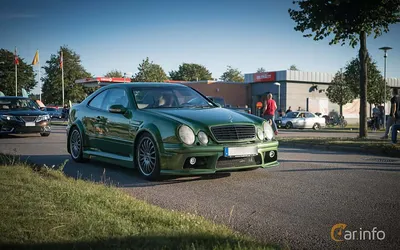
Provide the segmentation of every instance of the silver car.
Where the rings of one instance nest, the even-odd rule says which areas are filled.
[[[293,111],[295,112],[290,112],[281,118],[277,119],[276,122],[279,127],[283,127],[288,129],[295,128],[311,128],[315,130],[317,130],[323,127],[325,127],[325,118],[321,117],[318,116],[310,112],[306,111]]]

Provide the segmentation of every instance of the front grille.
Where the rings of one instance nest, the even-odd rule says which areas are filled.
[[[217,162],[216,167],[217,168],[226,168],[241,167],[248,166],[257,165],[261,164],[261,159],[260,155],[256,156],[241,158],[232,158],[220,157]]]
[[[21,120],[23,120],[25,122],[34,122],[36,120],[37,116],[20,116]]]
[[[242,140],[251,139],[255,138],[256,134],[255,127],[254,125],[225,125],[223,126],[216,126],[211,128],[211,131],[213,135],[217,141],[235,141]]]

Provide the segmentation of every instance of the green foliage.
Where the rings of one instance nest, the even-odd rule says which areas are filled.
[[[168,78],[165,72],[161,66],[157,64],[155,64],[151,61],[150,63],[148,56],[147,58],[143,60],[141,64],[139,64],[138,71],[138,73],[134,76],[132,80],[135,82],[163,82],[168,79]]]
[[[206,67],[202,65],[191,63],[182,63],[184,64],[180,65],[178,70],[169,72],[169,75],[172,80],[192,81],[209,80],[213,80],[212,75]]]
[[[123,77],[123,75],[121,71],[116,70],[112,70],[108,72],[105,76],[106,77]]]
[[[339,105],[340,107],[340,115],[342,115],[343,114],[342,109],[343,105],[344,105],[353,101],[354,97],[354,95],[351,90],[348,83],[346,82],[343,71],[339,70],[335,75],[334,79],[332,80],[331,85],[327,88],[326,93],[327,96],[330,101]]]
[[[71,49],[64,45],[56,54],[52,54],[44,67],[46,74],[42,79],[43,81],[43,93],[42,98],[44,99],[45,103],[62,104],[62,78],[60,64],[60,50],[64,51],[63,52],[64,84],[65,98],[65,103],[66,105],[70,99],[73,102],[80,102],[93,90],[89,88],[85,88],[79,84],[75,84],[75,80],[84,78],[91,77],[91,75],[84,68],[81,64],[80,56]]]
[[[256,72],[257,73],[261,73],[266,72],[265,68],[261,67],[262,68],[258,68]]]
[[[360,78],[360,93],[360,132],[359,137],[363,138],[367,136],[367,95],[368,91],[367,80],[367,48],[366,44],[367,38],[370,34],[374,33],[374,38],[378,37],[384,32],[389,32],[389,25],[399,22],[400,0],[382,0],[384,1],[368,0],[359,1],[343,0],[328,1],[322,0],[306,0],[302,1],[293,1],[293,3],[298,5],[299,9],[288,9],[290,17],[296,22],[295,30],[303,32],[305,37],[312,37],[316,41],[321,40],[327,37],[331,37],[330,45],[341,43],[342,46],[348,41],[353,48],[360,42],[359,56],[361,67],[359,72]]]
[[[236,68],[232,68],[231,66],[227,66],[227,70],[224,72],[220,78],[220,80],[228,82],[244,82],[244,78],[240,71]]]
[[[372,104],[379,104],[384,102],[384,95],[385,81],[380,72],[377,68],[376,62],[372,60],[372,59],[369,55],[367,58],[367,70],[368,74],[367,87],[367,101]],[[360,91],[360,84],[359,86],[360,78],[360,73],[361,66],[359,58],[354,58],[346,65],[344,74],[346,83],[349,85],[350,89],[353,94],[354,98],[358,98]],[[390,100],[391,94],[390,87],[386,85],[386,101]]]
[[[4,93],[7,96],[15,96],[15,76],[14,53],[4,49],[0,49],[0,91]],[[17,68],[17,87],[18,95],[22,95],[22,87],[29,92],[36,86],[35,75],[33,68],[30,64],[25,63],[24,59],[19,57],[19,64]]]
[[[291,65],[289,69],[289,70],[298,71],[299,71],[299,70],[296,65]]]
[[[356,46],[359,40],[358,36],[362,30],[368,35],[374,33],[375,38],[379,36],[384,32],[389,32],[389,25],[400,21],[398,15],[400,8],[400,0],[386,0],[382,1],[370,0],[359,1],[341,0],[330,1],[320,0],[307,0],[303,1],[294,1],[293,4],[298,4],[299,10],[289,9],[290,16],[296,23],[295,30],[303,32],[312,31],[302,36],[307,37],[313,37],[314,40],[321,40],[329,36],[334,35],[329,44],[336,44],[340,42],[343,46],[348,39],[352,47]]]

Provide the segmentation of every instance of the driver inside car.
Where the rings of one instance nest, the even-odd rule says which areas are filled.
[[[162,107],[173,107],[175,102],[174,103],[174,98],[172,94],[170,93],[163,93],[159,100],[159,106]]]

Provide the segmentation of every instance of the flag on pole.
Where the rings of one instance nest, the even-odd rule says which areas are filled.
[[[32,64],[33,65],[35,65],[39,63],[39,54],[38,50],[37,50],[33,59]]]
[[[19,59],[17,53],[17,48],[15,47],[14,62],[15,65],[19,65]]]
[[[60,53],[60,68],[63,68],[63,54],[61,50]]]

